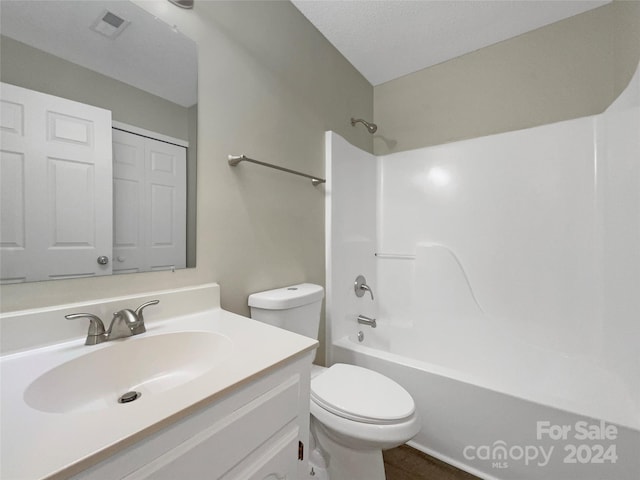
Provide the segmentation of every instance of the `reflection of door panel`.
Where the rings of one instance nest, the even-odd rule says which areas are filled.
[[[122,273],[142,271],[145,263],[144,250],[144,225],[140,213],[143,209],[144,197],[144,138],[139,136],[113,129],[113,182],[114,194],[113,269],[114,273]]]
[[[7,283],[111,274],[111,264],[101,265],[97,263],[97,256],[111,256],[112,186],[110,111],[15,86],[1,83],[2,109],[2,142],[0,184],[2,194],[1,231],[1,282]]]
[[[186,261],[186,149],[181,147],[134,134],[113,129],[114,170],[114,213],[116,220],[114,227],[114,273],[185,268]]]

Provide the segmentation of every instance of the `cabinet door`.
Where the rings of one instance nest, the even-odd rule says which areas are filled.
[[[221,480],[297,480],[297,465],[298,461],[295,454],[298,448],[298,433],[297,429],[292,429],[278,439],[271,441],[272,445],[263,455],[252,457],[244,462],[238,470],[224,476]]]
[[[143,480],[209,479],[242,480],[268,478],[278,474],[275,478],[295,478],[297,471],[297,456],[300,428],[298,416],[299,384],[300,377],[296,375],[254,399],[231,414],[206,427],[183,442],[124,478],[128,480]]]
[[[103,265],[97,263],[98,256],[112,257],[112,188],[111,111],[3,83],[0,86],[1,108],[1,134],[0,177],[1,207],[0,252],[2,256],[0,275],[2,283],[11,283],[73,277],[111,274],[111,263]]]

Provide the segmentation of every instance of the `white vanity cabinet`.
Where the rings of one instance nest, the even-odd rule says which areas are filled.
[[[0,387],[0,428],[3,440],[0,444],[0,478],[10,480],[133,480],[298,479],[307,477],[307,452],[298,460],[300,442],[308,449],[311,360],[319,342],[224,310],[219,307],[219,286],[213,283],[93,301],[0,314]],[[106,319],[109,313],[153,300],[160,302],[145,320],[147,330],[143,335],[86,346],[87,324],[64,320],[65,315],[84,311]],[[140,391],[140,398],[121,405],[116,399],[128,391]]]
[[[195,480],[214,479],[261,480],[300,479],[307,475],[307,451],[309,432],[309,390],[312,353],[306,352],[269,369],[210,399],[203,401],[181,418],[168,420],[152,429],[154,433],[142,432],[114,454],[75,476],[73,480],[113,480],[117,479],[136,480],[146,479],[163,480]]]

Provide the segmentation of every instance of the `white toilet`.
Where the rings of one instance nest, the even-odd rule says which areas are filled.
[[[382,450],[395,447],[404,443],[417,434],[420,424],[413,399],[407,391],[391,379],[371,370],[348,364],[336,364],[328,368],[312,365],[311,394],[311,437],[312,445],[310,459],[310,478],[317,480],[385,480]],[[321,305],[325,290],[320,286],[306,283],[249,295],[248,301],[253,319],[303,335],[317,339],[319,328]]]

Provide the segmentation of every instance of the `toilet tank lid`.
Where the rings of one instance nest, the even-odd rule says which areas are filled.
[[[323,287],[318,285],[307,283],[303,283],[286,287],[251,294],[248,298],[248,306],[253,307],[271,310],[281,310],[305,305],[322,300],[324,293]]]

